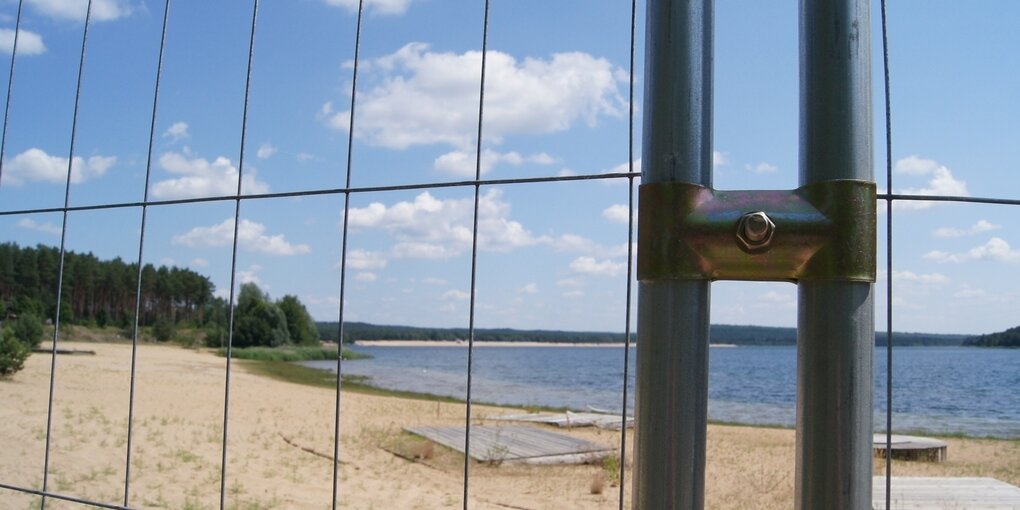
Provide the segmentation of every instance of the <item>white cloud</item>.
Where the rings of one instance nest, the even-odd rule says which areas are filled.
[[[308,161],[314,159],[314,155],[311,154],[306,152],[300,152],[295,156],[297,160],[303,162]]]
[[[434,52],[425,43],[410,43],[392,54],[367,62],[365,69],[386,75],[380,84],[359,94],[359,119],[355,135],[375,145],[402,150],[415,145],[445,144],[469,151],[475,141],[478,113],[477,95],[481,55],[477,50],[461,54]],[[621,116],[625,110],[625,102],[617,87],[619,82],[610,61],[581,52],[557,53],[549,59],[526,58],[521,61],[500,51],[489,51],[487,56],[485,108],[486,140],[499,144],[505,136],[516,134],[540,134],[566,131],[580,120],[594,126],[601,116]],[[334,112],[328,102],[320,113],[330,127],[347,131],[350,111]]]
[[[598,260],[592,257],[582,256],[571,262],[569,266],[572,271],[583,274],[599,276],[616,276],[626,269],[626,264],[609,260]]]
[[[530,294],[534,294],[538,293],[538,287],[536,283],[528,283],[519,289],[519,293]]]
[[[526,162],[535,164],[548,165],[554,162],[553,158],[547,154],[541,153],[525,157],[516,152],[501,153],[490,149],[483,149],[480,164],[481,174],[486,174],[496,166],[502,164],[513,166],[519,166]],[[476,172],[476,152],[456,150],[439,156],[434,162],[434,169],[457,177],[473,177]]]
[[[276,256],[286,256],[310,253],[310,246],[303,244],[292,244],[286,240],[282,234],[272,235],[265,234],[265,225],[245,219],[242,219],[238,229],[238,245],[248,250]],[[232,242],[234,230],[234,218],[229,218],[218,224],[206,227],[195,227],[186,233],[174,236],[172,240],[172,244],[192,247],[218,247],[229,246]]]
[[[989,260],[1003,262],[1020,262],[1020,250],[1014,250],[1007,241],[998,237],[993,237],[988,242],[983,245],[972,248],[966,252],[954,254],[936,250],[930,252],[924,255],[925,258],[935,260],[939,262],[951,262],[960,263],[972,260]]]
[[[23,29],[18,29],[18,55],[24,56],[41,54],[45,52],[47,48],[43,42],[42,38],[39,34]],[[0,28],[0,52],[10,53],[14,49],[15,29]]]
[[[893,270],[893,280],[895,281],[928,284],[944,284],[949,282],[949,278],[946,276],[939,273],[916,273],[907,270],[899,271]]]
[[[172,142],[176,142],[185,139],[190,138],[189,127],[186,122],[176,122],[169,127],[162,135],[163,138],[168,138]]]
[[[449,290],[442,294],[442,299],[457,300],[466,300],[470,298],[470,293],[462,291],[453,289],[454,290]]]
[[[359,272],[355,277],[356,281],[367,282],[372,282],[377,280],[377,275],[374,273],[365,271],[363,272]]]
[[[898,160],[894,168],[897,173],[915,176],[931,177],[925,186],[905,188],[898,192],[902,194],[945,196],[969,196],[965,181],[956,179],[952,174],[951,170],[933,160],[925,159],[915,155]],[[894,203],[894,207],[910,210],[920,210],[932,207],[936,202],[916,201],[898,201]]]
[[[631,170],[631,165],[625,162],[608,169],[602,173],[629,173]],[[641,158],[633,160],[633,171],[640,173],[642,169],[642,162]]]
[[[713,167],[721,166],[729,163],[728,154],[718,151],[713,151]]]
[[[557,281],[555,285],[562,287],[576,287],[580,286],[584,283],[578,278],[570,277],[572,278],[564,278]]]
[[[162,155],[159,160],[160,166],[169,173],[183,176],[178,178],[164,180],[156,183],[153,188],[153,196],[166,199],[187,198],[235,194],[237,190],[238,171],[228,158],[220,156],[211,162],[202,158],[190,158],[186,150],[184,154],[169,152]],[[246,168],[242,188],[242,194],[256,194],[268,192],[269,186],[256,178],[254,169]]]
[[[207,260],[203,258],[199,257],[191,260],[190,265],[196,267],[207,267],[209,264],[208,260]]]
[[[963,229],[952,227],[945,227],[934,230],[934,236],[945,238],[954,238],[968,236],[994,230],[1001,229],[1000,225],[993,224],[983,219],[981,219],[970,227]]]
[[[385,268],[388,262],[384,255],[378,252],[367,251],[358,249],[347,252],[347,266],[353,269],[363,270],[370,269],[380,269]]]
[[[613,223],[626,224],[631,220],[629,216],[630,210],[628,206],[623,204],[615,204],[603,210],[602,215],[605,219]]]
[[[778,167],[769,163],[765,162],[761,162],[756,165],[745,164],[745,169],[751,172],[758,174],[773,173],[777,171]]]
[[[254,283],[260,287],[264,287],[265,291],[268,287],[261,280],[258,276],[258,273],[262,271],[263,267],[253,263],[248,269],[242,270],[238,270],[237,277],[239,284]]]
[[[402,201],[389,206],[376,201],[363,208],[351,208],[349,215],[349,228],[354,229],[378,229],[389,232],[396,240],[392,254],[398,257],[440,259],[454,257],[470,249],[472,240],[473,198],[437,200],[429,192],[422,192],[412,201]],[[534,245],[544,241],[542,237],[536,237],[521,224],[510,219],[510,204],[502,200],[500,190],[492,189],[480,197],[478,224],[478,246],[483,250],[505,252],[518,247]]]
[[[260,159],[267,159],[272,156],[279,150],[274,146],[267,142],[261,145],[257,151],[257,157]]]
[[[426,284],[433,285],[444,285],[448,282],[445,279],[433,277],[427,277],[421,281]]]
[[[28,181],[46,182],[64,184],[67,178],[68,158],[53,156],[38,148],[30,148],[4,163],[4,172],[5,182],[14,185],[21,185]],[[117,158],[113,156],[97,156],[90,156],[87,160],[79,156],[74,157],[71,167],[71,183],[79,184],[91,179],[103,176],[108,169],[116,163]]]
[[[571,290],[573,291],[568,291],[561,294],[565,297],[572,298],[577,298],[582,297],[586,294],[582,291],[578,290]]]
[[[60,236],[62,231],[60,227],[54,224],[47,222],[40,223],[28,218],[24,218],[18,221],[17,226],[27,229],[39,231],[48,234],[56,236]]]
[[[28,0],[27,3],[43,14],[54,18],[67,20],[84,21],[88,8],[89,0]],[[107,21],[130,15],[133,9],[125,0],[92,0],[90,21]]]
[[[383,15],[399,15],[405,13],[413,0],[364,0],[364,10]],[[359,5],[359,0],[325,0],[327,4],[345,8],[352,12],[357,12]]]

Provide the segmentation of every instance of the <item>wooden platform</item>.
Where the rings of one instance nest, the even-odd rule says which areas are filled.
[[[947,443],[940,440],[922,437],[892,434],[891,438],[892,458],[899,460],[912,460],[934,462],[944,462],[947,457]],[[873,452],[876,457],[884,457],[887,446],[886,434],[874,434],[873,441]]]
[[[931,510],[954,509],[981,510],[1020,510],[1020,488],[992,478],[915,477],[893,477],[891,481],[892,491],[890,510]],[[873,477],[873,510],[885,509],[885,477]]]
[[[526,426],[472,426],[470,440],[470,457],[483,462],[497,463],[556,464],[575,464],[596,462],[615,452],[614,448],[589,441],[550,431]],[[431,427],[423,426],[404,428],[409,432],[426,438],[434,442],[464,453],[465,427]]]
[[[563,413],[531,413],[503,415],[489,418],[498,421],[509,421],[539,423],[554,425],[562,428],[583,427],[592,426],[605,429],[619,430],[621,423],[621,416],[612,414],[592,412],[577,413],[569,411]],[[634,422],[633,417],[627,417],[627,427],[632,429]]]

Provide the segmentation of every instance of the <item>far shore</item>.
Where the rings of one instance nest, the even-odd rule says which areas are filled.
[[[621,348],[625,346],[623,342],[600,343],[531,342],[498,341],[474,341],[473,347],[588,347],[611,348]],[[359,340],[354,343],[355,346],[380,347],[467,347],[470,343],[465,340],[461,341],[441,340]],[[734,344],[710,344],[710,347],[718,347],[727,348],[738,347]],[[637,343],[630,343],[633,348]]]

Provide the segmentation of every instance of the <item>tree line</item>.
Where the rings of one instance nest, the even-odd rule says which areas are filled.
[[[1001,332],[971,337],[964,342],[964,345],[970,346],[989,347],[1003,347],[1020,348],[1020,325]]]
[[[60,319],[62,323],[100,326],[113,325],[125,326],[133,323],[138,280],[138,265],[121,259],[101,260],[93,254],[67,251],[64,258]],[[0,314],[4,317],[26,313],[50,320],[56,316],[60,256],[58,248],[48,246],[20,247],[13,243],[2,243],[0,247]],[[151,326],[160,318],[176,323],[202,325],[213,298],[214,287],[209,278],[188,269],[147,264],[142,267],[139,325]]]
[[[142,266],[140,287],[138,277],[138,265],[118,258],[103,261],[91,253],[65,252],[63,279],[59,278],[60,254],[57,248],[49,246],[21,247],[13,243],[1,243],[0,248],[0,323],[34,322],[52,323],[56,317],[58,283],[61,287],[60,324],[102,327],[120,327],[122,336],[132,337],[135,321],[136,296],[141,289],[137,324],[159,341],[172,340],[180,327],[199,332],[205,344],[216,347],[226,345],[230,308],[227,300],[214,296],[215,287],[208,277],[186,268],[147,264]],[[287,295],[276,301],[252,283],[240,286],[234,318],[234,345],[240,347],[256,346],[313,345],[318,344],[318,331],[308,311],[296,296]],[[25,342],[30,348],[38,341]]]

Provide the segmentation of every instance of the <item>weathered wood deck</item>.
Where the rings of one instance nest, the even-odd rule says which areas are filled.
[[[1020,488],[992,478],[917,477],[893,477],[891,481],[891,510],[931,510],[954,509],[981,510],[1020,510]],[[873,509],[885,509],[885,477],[875,477],[873,481]]]
[[[510,421],[540,423],[555,425],[562,428],[581,427],[593,426],[599,428],[618,430],[621,424],[621,416],[612,414],[589,412],[577,413],[568,411],[564,413],[535,413],[511,414],[492,417],[491,420],[502,421]],[[627,427],[632,429],[634,422],[633,417],[627,417]]]
[[[892,458],[902,460],[913,460],[935,462],[944,462],[947,457],[947,443],[937,439],[914,436],[892,434],[891,439]],[[873,452],[876,457],[884,457],[887,445],[885,434],[874,434],[873,441]]]
[[[470,457],[479,461],[500,463],[555,464],[572,464],[598,461],[614,452],[614,448],[589,441],[554,432],[526,426],[472,426],[470,438]],[[404,428],[408,432],[422,436],[434,442],[464,453],[465,427],[434,427],[422,426]]]

